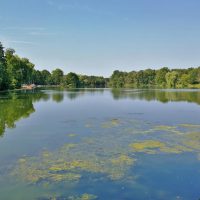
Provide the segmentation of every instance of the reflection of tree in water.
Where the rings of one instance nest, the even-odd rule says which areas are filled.
[[[58,103],[62,102],[64,99],[64,93],[62,92],[58,93],[53,93],[52,96],[53,101],[57,102]]]
[[[81,96],[83,96],[89,93],[90,95],[94,94],[98,93],[96,92],[103,93],[104,91],[104,89],[96,89],[90,88],[86,89],[82,88],[84,89],[68,89],[67,92],[67,97],[72,100],[77,98]]]
[[[35,110],[33,104],[33,102],[38,101],[41,99],[46,100],[49,98],[48,95],[41,92],[23,91],[17,91],[19,92],[1,93],[0,98],[0,135],[1,137],[4,133],[6,128],[14,128],[15,126],[15,122],[23,118],[28,118]]]
[[[200,104],[200,91],[184,90],[141,90],[132,90],[114,89],[111,91],[114,99],[123,99],[127,98],[135,100],[138,99],[142,100],[151,101],[156,100],[165,103],[172,101],[180,101],[193,102],[199,104]]]

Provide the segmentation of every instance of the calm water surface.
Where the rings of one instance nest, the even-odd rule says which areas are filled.
[[[24,91],[0,93],[0,200],[51,200],[55,199],[62,200],[89,200],[93,199],[108,200],[200,200],[200,90],[118,90],[100,89],[62,90],[44,89],[46,90]]]

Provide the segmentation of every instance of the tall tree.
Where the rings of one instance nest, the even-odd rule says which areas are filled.
[[[178,81],[178,77],[179,75],[177,71],[170,71],[172,72],[168,72],[165,77],[166,77],[167,87],[172,88],[176,88],[177,83]]]
[[[118,70],[115,70],[112,75],[110,79],[110,86],[112,87],[119,88],[124,87],[125,83],[125,78],[127,74],[126,72],[122,72]]]
[[[58,85],[60,85],[62,81],[64,74],[62,70],[58,68],[52,71],[52,80],[53,84]]]
[[[165,78],[166,75],[169,71],[170,70],[166,67],[164,67],[156,71],[155,84],[159,86],[163,86],[163,88],[166,84],[166,76]]]
[[[23,72],[21,60],[18,56],[14,54],[16,52],[12,49],[7,49],[5,53],[6,57],[6,60],[8,72],[10,83],[9,82],[10,88],[19,88],[23,82]]]
[[[64,75],[63,82],[63,86],[69,88],[75,88],[79,87],[79,82],[80,84],[79,79],[79,78],[77,74],[71,72],[69,73],[65,76]]]
[[[50,85],[52,82],[51,73],[47,70],[42,70],[41,73],[43,80],[43,84],[46,85]]]
[[[0,41],[0,90],[2,90],[7,89],[8,85],[8,79],[6,67],[6,63],[4,51],[3,45],[2,45]]]

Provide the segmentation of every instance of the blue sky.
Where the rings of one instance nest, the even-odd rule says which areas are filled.
[[[172,68],[195,67],[200,65],[200,0],[0,0],[0,40],[5,47],[13,47],[20,56],[27,57],[35,64],[37,69],[45,69],[51,70],[58,67],[64,70],[65,73],[72,71],[81,74],[89,74],[110,76],[113,70],[117,69],[127,71],[138,70],[148,68],[159,68],[165,66]]]

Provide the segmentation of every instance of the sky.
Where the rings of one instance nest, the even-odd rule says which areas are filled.
[[[15,49],[18,55],[29,58],[31,62],[35,63],[35,68],[40,70],[45,69],[51,71],[56,68],[60,68],[66,73],[71,71],[79,74],[98,75],[109,77],[114,70],[129,71],[151,68],[157,69],[162,67],[177,68],[195,67],[200,66],[200,0],[0,0],[0,40],[6,48],[10,47]]]

